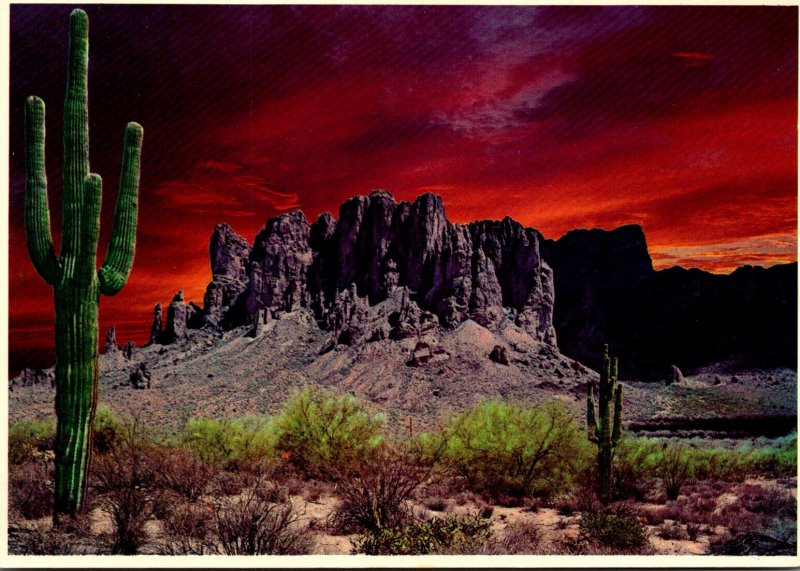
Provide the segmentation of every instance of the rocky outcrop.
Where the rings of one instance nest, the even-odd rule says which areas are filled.
[[[105,353],[110,355],[119,353],[121,348],[117,345],[115,328],[113,326],[108,329],[106,338],[106,342]]]
[[[156,303],[154,307],[154,315],[151,327],[151,331],[149,340],[149,344],[153,344],[160,343],[162,336],[162,307],[160,303]]]
[[[309,305],[310,298],[307,286],[309,268],[313,260],[313,255],[309,241],[310,235],[310,225],[301,211],[292,212],[270,219],[265,228],[258,235],[250,255],[250,272],[246,306],[248,315],[253,317],[261,307],[275,310],[290,311]]]
[[[212,274],[212,280],[207,286],[204,298],[204,307],[200,315],[202,323],[214,326],[222,325],[227,319],[232,308],[236,308],[241,297],[246,293],[249,281],[250,265],[250,246],[247,240],[235,233],[228,224],[220,224],[215,227],[209,246]]]
[[[432,316],[445,327],[453,327],[469,318],[491,328],[505,321],[515,322],[540,341],[553,345],[557,342],[552,322],[554,292],[552,272],[540,259],[538,232],[509,219],[461,225],[449,223],[440,197],[425,193],[412,203],[396,203],[389,193],[377,190],[370,195],[355,197],[342,204],[337,222],[327,213],[310,225],[299,210],[272,219],[258,236],[250,257],[250,283],[247,296],[247,313],[252,316],[261,307],[278,311],[307,306],[314,308],[321,322],[342,339],[338,342],[358,343],[380,335],[373,325],[365,322],[367,309],[390,298],[398,287],[405,288],[404,312],[409,313],[411,304]],[[412,327],[388,326],[400,336],[412,333],[417,316],[394,317]]]
[[[152,377],[145,362],[141,362],[132,367],[129,377],[129,382],[134,389],[150,389],[151,387]]]
[[[499,364],[508,366],[510,363],[507,349],[504,347],[496,344],[489,355],[489,359],[494,362]]]
[[[355,285],[351,287],[341,292],[337,292],[323,321],[324,328],[332,332],[333,344],[357,345],[365,342],[386,339],[399,340],[409,338],[418,338],[439,326],[438,317],[431,312],[421,309],[411,298],[410,291],[405,287],[394,287],[386,299],[370,307],[368,297],[359,297]]]
[[[9,383],[9,389],[13,391],[17,387],[29,387],[39,385],[43,385],[51,388],[55,388],[55,374],[53,370],[45,371],[28,368],[24,368],[17,377],[11,379]]]
[[[327,212],[310,224],[302,212],[296,210],[270,219],[255,240],[252,248],[225,223],[215,227],[210,246],[213,279],[206,289],[204,309],[193,312],[174,299],[168,310],[167,325],[160,339],[167,344],[184,335],[186,329],[205,326],[225,329],[250,324],[250,336],[257,336],[270,318],[304,307],[312,309],[320,325],[332,333],[331,345],[361,343],[390,337],[396,339],[418,336],[426,327],[455,327],[469,318],[489,328],[513,322],[541,342],[555,346],[556,336],[552,321],[554,296],[552,272],[539,255],[540,234],[510,219],[461,225],[448,222],[440,196],[425,193],[412,203],[396,201],[386,191],[376,191],[368,196],[356,196],[341,205],[338,222]]]
[[[122,351],[123,357],[128,360],[130,360],[133,358],[133,354],[135,347],[135,343],[132,341],[128,341],[126,345]]]
[[[186,336],[187,326],[191,317],[195,310],[191,306],[187,306],[184,301],[184,293],[181,289],[174,296],[168,308],[166,326],[161,335],[163,343],[172,343]]]
[[[625,226],[612,230],[574,230],[557,241],[543,240],[542,253],[548,265],[553,268],[556,297],[553,315],[561,352],[590,366],[599,366],[597,355],[605,342],[620,358],[622,375],[657,380],[662,379],[673,363],[680,362],[684,371],[718,362],[731,361],[744,366],[795,366],[797,357],[797,263],[766,268],[745,266],[728,275],[718,275],[699,270],[676,267],[658,271],[653,270],[643,230],[638,226]]]

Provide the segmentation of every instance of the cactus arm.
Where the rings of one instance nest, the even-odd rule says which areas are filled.
[[[45,162],[45,106],[43,101],[37,97],[28,97],[25,107],[26,173],[25,200],[25,218],[26,240],[30,256],[36,270],[47,283],[53,285],[59,282],[61,275],[61,267],[55,254],[51,233]]]
[[[84,11],[77,9],[70,14],[69,56],[67,86],[64,113],[63,209],[63,224],[61,257],[67,274],[74,272],[74,265],[79,254],[82,241],[81,234],[84,179],[89,173],[88,102],[88,52],[89,48],[88,27],[88,17]]]
[[[611,380],[612,386],[617,384],[618,376],[618,359],[616,356],[613,361],[613,368],[611,371]]]
[[[138,210],[138,193],[140,170],[140,161],[143,130],[139,124],[131,122],[126,127],[120,187],[115,210],[114,222],[108,251],[104,262],[98,273],[100,292],[105,295],[113,295],[120,291],[126,282],[132,266],[135,250],[136,225]]]
[[[587,400],[587,429],[588,439],[595,444],[599,443],[598,435],[600,430],[598,429],[595,411],[595,407],[592,384],[589,384],[589,392]]]
[[[90,285],[95,276],[96,266],[96,257],[99,235],[102,194],[102,178],[96,174],[91,174],[85,178],[83,195],[84,201],[83,209],[84,227],[81,239],[81,256],[77,263],[76,270],[76,282],[81,285],[86,286]]]
[[[620,441],[622,433],[622,417],[623,395],[623,385],[617,385],[615,392],[615,405],[614,420],[612,436],[612,446],[616,446]]]

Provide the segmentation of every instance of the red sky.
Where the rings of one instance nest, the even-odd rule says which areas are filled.
[[[508,215],[554,239],[573,228],[642,224],[657,269],[677,264],[725,273],[742,264],[768,265],[797,260],[797,7],[620,7],[142,6],[90,6],[90,101],[92,169],[105,177],[103,251],[114,207],[124,124],[135,119],[145,127],[137,254],[131,278],[120,295],[101,299],[101,327],[117,325],[119,342],[146,340],[154,302],[166,302],[178,288],[199,303],[209,278],[208,241],[214,225],[225,220],[250,241],[270,216],[299,206],[311,220],[351,196],[384,187],[403,200],[429,190],[442,195],[450,219],[463,222]],[[45,366],[52,363],[52,293],[31,267],[24,244],[22,106],[27,95],[37,94],[47,102],[47,155],[54,234],[59,235],[61,116],[66,69],[68,6],[11,5],[10,212],[10,367]]]

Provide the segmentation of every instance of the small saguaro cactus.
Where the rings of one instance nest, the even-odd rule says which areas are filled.
[[[29,97],[25,106],[26,176],[25,199],[25,222],[27,246],[35,269],[54,290],[55,306],[56,400],[57,429],[55,459],[54,518],[57,522],[60,515],[75,516],[81,511],[85,495],[92,445],[91,441],[98,386],[98,317],[99,295],[115,295],[126,283],[134,258],[141,148],[143,132],[141,125],[130,122],[125,130],[121,179],[108,251],[101,268],[95,269],[100,222],[102,181],[99,175],[90,173],[88,126],[88,16],[83,10],[75,9],[70,16],[69,56],[66,96],[64,109],[63,160],[63,215],[61,252],[56,256],[51,236],[45,164],[45,105],[39,97]]]
[[[589,384],[587,404],[587,429],[589,440],[597,445],[598,449],[597,459],[598,465],[598,483],[600,496],[603,502],[608,503],[611,498],[611,478],[613,462],[613,452],[620,440],[622,433],[622,415],[623,385],[617,384],[618,372],[618,360],[614,358],[613,365],[609,356],[609,346],[605,344],[599,386],[599,400],[597,414],[595,410],[593,387]],[[614,400],[613,421],[611,407],[612,396]]]

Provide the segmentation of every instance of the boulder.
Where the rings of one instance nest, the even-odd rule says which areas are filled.
[[[508,366],[510,362],[507,349],[504,347],[496,344],[489,355],[489,359],[494,362],[503,365]]]
[[[133,388],[138,389],[151,389],[151,375],[147,368],[146,363],[140,362],[132,368],[129,377],[129,381]]]

